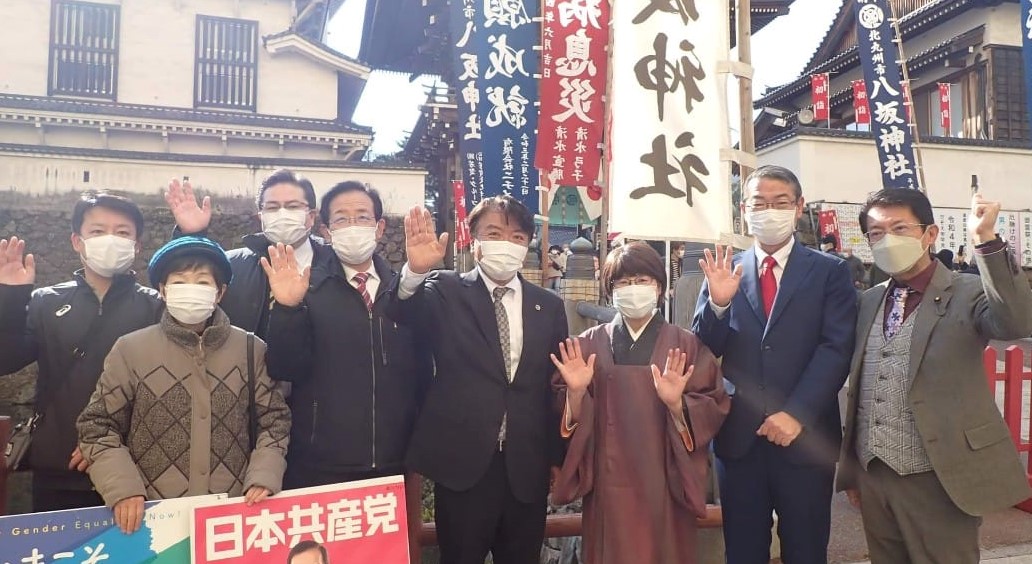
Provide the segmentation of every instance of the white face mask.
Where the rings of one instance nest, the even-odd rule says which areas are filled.
[[[888,233],[871,246],[874,261],[877,267],[891,276],[905,272],[918,262],[927,249],[922,245],[922,239]]]
[[[276,211],[262,212],[261,216],[263,232],[268,240],[274,244],[294,245],[308,235],[309,229],[306,225],[308,210],[291,210],[283,208]]]
[[[214,286],[197,284],[167,284],[165,288],[165,296],[166,308],[170,315],[184,325],[195,325],[205,321],[214,313],[217,295],[217,290]]]
[[[750,232],[762,245],[775,245],[786,242],[794,232],[796,220],[796,210],[783,210],[769,209],[767,210],[748,212],[746,218]]]
[[[86,264],[92,271],[101,276],[107,278],[127,272],[135,259],[135,241],[114,235],[101,235],[83,240],[85,256],[83,258]]]
[[[624,319],[641,319],[650,315],[657,306],[658,298],[656,287],[652,285],[634,285],[614,289],[613,300],[614,305]]]
[[[346,265],[362,265],[371,257],[376,248],[376,226],[351,226],[331,231],[331,245],[340,260]]]
[[[507,281],[513,278],[522,267],[529,247],[507,241],[477,241],[481,256],[477,263],[485,274],[493,280],[502,281]]]

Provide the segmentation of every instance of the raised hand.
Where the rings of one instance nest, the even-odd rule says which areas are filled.
[[[32,254],[24,255],[25,242],[13,236],[10,240],[0,238],[0,285],[32,285],[35,281],[35,260]]]
[[[685,369],[687,362],[687,355],[678,348],[668,351],[665,367],[662,373],[656,364],[651,365],[657,395],[670,411],[682,411],[682,397],[686,386],[694,370],[694,365],[689,366]]]
[[[199,207],[191,185],[189,181],[184,181],[181,185],[178,179],[171,180],[165,193],[165,199],[174,218],[181,231],[185,234],[192,234],[202,232],[208,228],[211,218],[211,197],[205,196]]]
[[[971,208],[971,212],[968,217],[968,230],[975,244],[980,244],[995,239],[996,235],[996,222],[1001,209],[1001,203],[986,201],[980,193],[975,193],[972,198]]]
[[[299,271],[295,256],[293,247],[280,244],[268,248],[269,255],[268,259],[263,256],[260,260],[261,265],[266,274],[273,297],[279,304],[289,307],[295,307],[301,303],[309,287],[310,273],[310,268],[306,267]]]
[[[715,246],[715,256],[708,248],[704,252],[704,259],[699,259],[699,264],[706,278],[709,292],[710,298],[716,306],[725,307],[729,305],[734,296],[738,291],[742,275],[742,267],[741,262],[732,269],[733,250],[731,246],[724,248],[720,245]]]
[[[443,261],[447,248],[449,233],[442,233],[438,238],[431,215],[425,208],[413,207],[404,219],[406,240],[406,250],[409,269],[416,274],[424,274]]]
[[[592,353],[585,362],[578,338],[569,338],[559,344],[560,354],[559,358],[554,354],[550,355],[553,362],[567,386],[569,394],[580,394],[586,391],[593,377],[596,355]]]

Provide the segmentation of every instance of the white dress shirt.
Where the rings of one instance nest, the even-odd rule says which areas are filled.
[[[763,262],[767,256],[772,256],[776,262],[773,271],[774,276],[778,287],[780,287],[781,279],[786,265],[795,242],[794,235],[780,248],[773,253],[769,255],[761,248],[758,242],[754,245],[754,251],[756,255],[757,273],[757,281],[759,278],[759,272],[763,266]],[[720,320],[723,317],[730,305],[724,306],[717,306],[710,297],[709,303],[710,307]]]
[[[304,268],[311,266],[314,256],[314,250],[310,239],[306,237],[303,242],[294,249],[295,261],[299,271],[303,271]]]
[[[511,289],[502,299],[502,304],[506,312],[509,328],[509,344],[511,373],[508,375],[511,382],[517,371],[523,347],[523,330],[522,307],[523,303],[522,286],[518,276],[514,276],[505,286]],[[411,298],[430,273],[419,274],[412,272],[406,263],[402,269],[401,277],[398,294],[401,300]],[[493,290],[501,286],[483,274],[478,265],[476,272],[486,285],[489,295],[493,303]]]
[[[380,284],[380,280],[372,264],[367,272],[369,276],[366,282],[366,289],[371,299],[375,302],[378,288]],[[342,263],[343,268],[348,281],[351,285],[357,289],[357,281],[354,280],[354,276],[360,272]]]

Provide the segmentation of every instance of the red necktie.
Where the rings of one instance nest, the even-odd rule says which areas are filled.
[[[769,319],[774,303],[777,291],[777,282],[774,273],[774,268],[777,264],[776,260],[771,256],[767,256],[763,261],[760,276],[760,282],[761,292],[764,304],[765,315]]]
[[[367,281],[370,275],[367,271],[362,273],[356,273],[353,277],[357,284],[356,288],[362,296],[368,310],[372,311],[373,302],[367,290],[366,285]]]

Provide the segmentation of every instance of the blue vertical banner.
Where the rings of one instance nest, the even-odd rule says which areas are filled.
[[[920,189],[913,143],[914,138],[909,123],[909,113],[906,108],[904,89],[898,64],[899,54],[894,38],[894,29],[890,22],[891,12],[887,0],[856,0],[857,30],[859,53],[872,118],[871,127],[877,148],[883,188],[901,188]]]
[[[481,80],[486,41],[478,26],[478,13],[477,0],[451,0],[450,24],[451,42],[453,49],[456,81],[454,85],[457,96],[459,123],[459,155],[468,202],[478,203],[484,196],[484,157],[482,141],[481,104]]]
[[[1027,111],[1030,139],[1032,142],[1032,0],[1021,0],[1022,5],[1021,20],[1023,49],[1024,73],[1026,89]]]
[[[509,194],[536,212],[538,208],[538,173],[534,165],[538,116],[538,56],[536,50],[540,37],[540,2],[536,0],[480,0],[481,9],[475,13],[475,22],[485,50],[480,51],[480,102],[478,109],[481,123],[484,179],[482,197]],[[474,193],[468,205],[476,205],[481,199]]]

